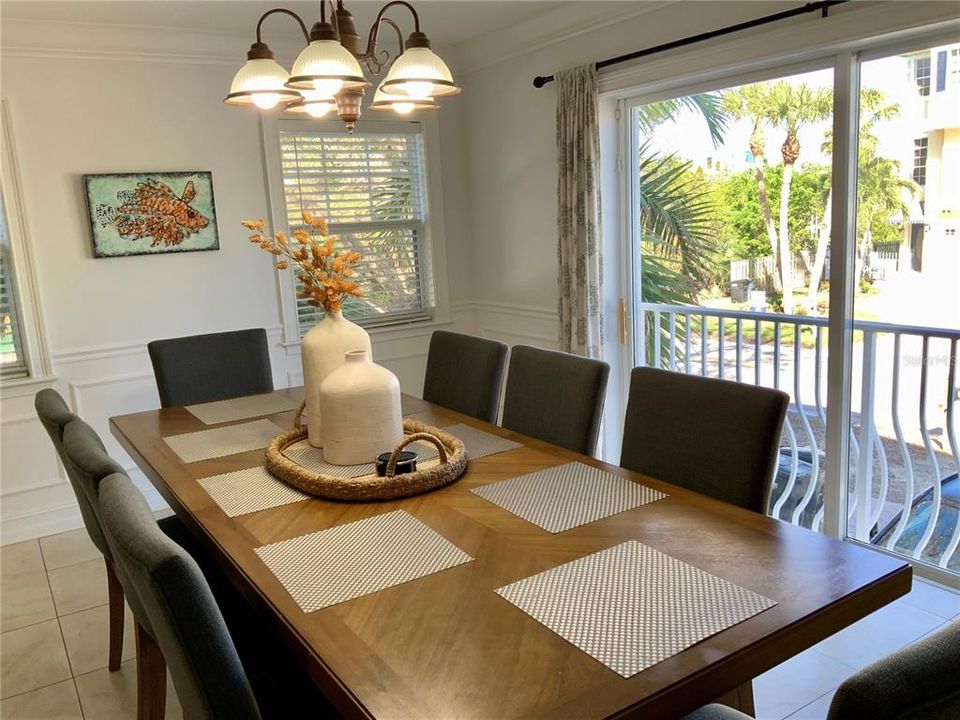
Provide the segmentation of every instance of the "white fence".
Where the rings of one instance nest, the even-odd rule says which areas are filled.
[[[777,270],[775,258],[771,256],[764,257],[730,261],[730,282],[745,280],[752,281],[756,289],[768,291],[780,291],[782,284]],[[810,282],[812,262],[800,253],[795,253],[792,259],[793,290],[804,290]]]

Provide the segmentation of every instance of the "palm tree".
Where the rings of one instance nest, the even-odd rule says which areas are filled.
[[[641,295],[644,302],[686,303],[695,301],[696,292],[707,282],[713,269],[716,251],[714,235],[710,227],[713,216],[706,188],[689,173],[691,163],[657,153],[647,140],[639,150],[639,229],[641,237]],[[723,105],[721,96],[714,93],[705,93],[648,103],[639,108],[637,117],[638,129],[649,136],[659,125],[675,120],[685,110],[695,110],[703,116],[715,146],[722,142],[729,116]]]
[[[714,215],[709,194],[698,179],[689,172],[692,164],[655,152],[647,140],[638,151],[639,187],[640,276],[642,301],[652,303],[683,304],[696,302],[697,293],[706,285],[715,266],[716,251],[715,234],[711,227]],[[691,109],[702,114],[715,144],[721,144],[728,117],[717,94],[700,94],[646,104],[640,108],[637,117],[638,130],[650,135],[657,126],[676,119],[684,110]],[[649,338],[653,332],[666,332],[665,328],[654,328],[652,317],[647,316],[645,331]]]
[[[879,90],[872,88],[861,88],[859,101],[860,119],[858,151],[858,165],[861,169],[861,177],[865,168],[869,167],[871,159],[876,157],[879,141],[873,130],[879,121],[888,120],[899,116],[900,106],[896,103],[888,103],[884,94]],[[824,214],[822,221],[807,294],[807,303],[810,308],[816,308],[817,295],[824,268],[827,249],[829,245],[833,189],[830,187],[825,205]],[[828,131],[826,139],[822,146],[822,150],[825,154],[833,156],[832,132]]]
[[[768,119],[775,125],[784,127],[786,134],[781,150],[783,165],[779,214],[779,249],[784,312],[792,315],[794,311],[792,260],[789,238],[789,196],[794,167],[801,150],[797,132],[802,126],[828,119],[832,113],[832,92],[827,89],[812,89],[804,84],[794,84],[784,81],[778,81],[766,87]]]
[[[764,84],[753,84],[726,91],[722,95],[722,106],[734,119],[748,119],[752,121],[753,127],[749,141],[749,148],[753,159],[755,180],[758,188],[758,198],[764,224],[771,247],[771,254],[779,267],[778,237],[770,206],[769,197],[765,181],[765,142],[764,124],[768,119],[768,106]]]

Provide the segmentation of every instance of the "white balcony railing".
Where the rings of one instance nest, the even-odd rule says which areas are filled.
[[[960,479],[944,493],[941,485],[960,469],[955,413],[958,402],[957,354],[960,330],[854,321],[854,339],[850,473],[848,487],[849,535],[946,567],[960,544],[960,513],[950,495],[960,488]],[[775,517],[819,531],[823,520],[822,494],[826,424],[826,358],[829,343],[827,318],[722,310],[703,307],[643,304],[641,309],[646,345],[646,362],[662,368],[784,389],[792,398],[781,442],[780,463],[768,512]]]

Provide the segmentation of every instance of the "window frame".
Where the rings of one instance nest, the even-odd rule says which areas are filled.
[[[3,157],[0,166],[0,187],[3,195],[9,241],[10,262],[13,279],[14,300],[20,325],[19,330],[26,368],[26,375],[12,376],[0,379],[0,384],[5,390],[40,383],[46,385],[54,380],[46,334],[34,256],[27,221],[26,207],[23,198],[20,168],[18,164],[9,104],[5,98],[0,98],[0,141]]]
[[[911,177],[916,184],[923,189],[926,186],[929,145],[929,137],[925,135],[922,137],[913,138],[914,145],[913,166],[911,172]]]
[[[439,131],[437,117],[418,117],[409,121],[369,119],[366,115],[358,125],[357,134],[385,132],[417,132],[421,135],[423,156],[425,217],[423,222],[424,234],[422,245],[425,251],[422,264],[430,270],[425,280],[431,289],[432,307],[428,314],[417,313],[409,317],[396,316],[388,321],[362,324],[372,337],[411,327],[430,327],[450,322],[446,265],[443,204],[439,152]],[[338,120],[312,120],[264,115],[260,117],[268,196],[268,227],[289,233],[280,154],[280,131],[329,132],[343,133],[345,126]],[[298,352],[301,340],[293,269],[276,271],[281,304],[284,346],[288,352]]]

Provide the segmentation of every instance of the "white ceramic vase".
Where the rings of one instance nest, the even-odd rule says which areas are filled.
[[[335,465],[351,465],[374,462],[379,454],[392,450],[403,439],[403,427],[399,381],[392,372],[371,362],[369,352],[363,349],[346,352],[344,363],[325,378],[321,386],[320,395],[323,412],[322,441],[324,460]]]
[[[304,335],[301,344],[301,354],[303,370],[306,405],[306,419],[308,427],[308,442],[315,447],[322,447],[322,429],[323,421],[321,410],[320,387],[326,377],[344,363],[345,353],[352,350],[364,350],[370,357],[371,351],[370,337],[364,329],[343,317],[340,311],[333,313],[326,313],[323,319]]]

